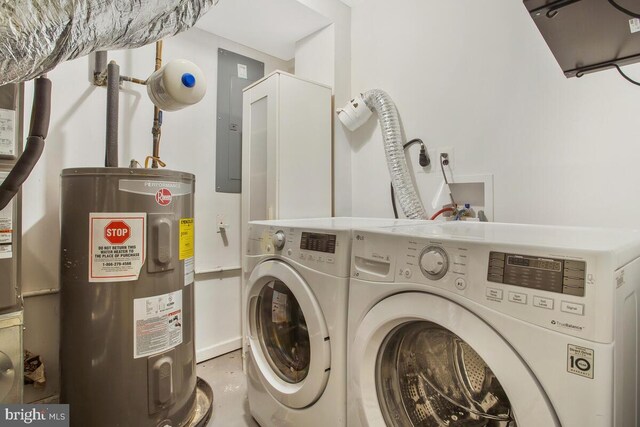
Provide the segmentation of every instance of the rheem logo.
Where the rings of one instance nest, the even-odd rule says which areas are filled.
[[[155,197],[158,204],[162,206],[165,206],[170,204],[172,200],[172,195],[171,191],[167,188],[163,188],[159,190],[158,190]]]

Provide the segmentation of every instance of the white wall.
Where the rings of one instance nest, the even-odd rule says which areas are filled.
[[[332,24],[300,40],[296,44],[296,53],[295,57],[296,65],[296,74],[310,80],[325,84],[333,88],[335,84],[335,26]]]
[[[331,19],[331,25],[299,41],[296,45],[296,53],[295,57],[296,75],[330,85],[333,89],[335,106],[342,106],[350,99],[351,93],[350,79],[351,75],[351,9],[339,0],[298,0],[302,3],[319,13]],[[351,150],[347,134],[342,127],[336,126],[333,133],[334,153],[334,211],[337,216],[351,216]]]
[[[566,79],[521,2],[512,0],[460,1],[408,0],[393,2],[382,0],[352,0],[352,91],[357,92],[372,88],[385,89],[397,103],[407,137],[420,137],[431,147],[449,146],[455,148],[455,173],[461,175],[490,173],[494,175],[495,221],[511,222],[586,225],[638,226],[634,213],[640,209],[640,199],[634,191],[640,176],[640,147],[637,130],[640,107],[640,90],[626,82],[614,71],[601,72],[578,79]],[[353,191],[353,215],[390,216],[389,183],[379,129],[372,120],[351,136]],[[430,176],[420,173],[416,178],[425,202],[430,202],[435,186],[428,184]],[[627,68],[630,74],[640,79],[640,65]]]
[[[184,58],[193,61],[203,69],[208,81],[209,89],[203,101],[196,106],[177,112],[165,113],[160,156],[166,161],[168,168],[196,174],[196,282],[196,343],[199,361],[240,347],[240,270],[205,273],[216,269],[240,266],[240,194],[215,193],[215,160],[217,60],[217,48],[222,48],[263,61],[266,74],[278,68],[291,71],[292,63],[285,62],[197,29],[192,30],[164,41],[164,59]],[[25,292],[58,287],[59,219],[59,173],[64,167],[101,166],[104,160],[105,89],[91,86],[88,81],[88,57],[59,65],[49,76],[53,82],[53,107],[50,130],[44,155],[24,187],[23,226],[24,231],[23,256],[23,287]],[[27,298],[25,305],[25,348],[43,356],[47,369],[48,382],[45,390],[25,389],[25,401],[31,401],[58,393],[58,326],[59,318],[58,295]],[[152,105],[144,87],[125,83],[126,89],[121,92],[120,165],[126,166],[133,157],[142,163],[151,150]],[[144,78],[152,71],[154,62],[154,45],[134,50],[111,52],[110,57],[119,63],[123,74]],[[230,226],[227,246],[216,230],[215,223],[217,214],[224,214]],[[32,89],[29,83],[25,99],[31,100]],[[28,120],[30,110],[24,116]]]

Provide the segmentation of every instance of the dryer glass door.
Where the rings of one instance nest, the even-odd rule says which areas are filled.
[[[291,290],[280,280],[274,279],[264,285],[261,291],[256,309],[257,318],[256,326],[260,344],[272,368],[282,380],[294,384],[305,379],[309,371],[311,352],[310,340],[306,321],[301,306]]]
[[[254,365],[262,383],[273,397],[286,406],[292,408],[304,408],[314,403],[323,393],[327,384],[331,365],[331,353],[329,332],[320,306],[306,280],[294,269],[286,263],[274,260],[269,260],[257,265],[248,280],[247,320],[248,324],[248,339],[251,361]]]
[[[439,427],[458,425],[471,426],[516,426],[509,400],[502,386],[490,368],[471,346],[455,334],[442,326],[426,321],[415,321],[401,324],[387,336],[378,354],[377,391],[383,415],[389,426],[397,427],[406,426]]]

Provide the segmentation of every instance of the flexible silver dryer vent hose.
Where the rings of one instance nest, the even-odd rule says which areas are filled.
[[[392,183],[401,208],[406,217],[412,219],[429,219],[421,202],[409,172],[403,148],[403,139],[396,107],[390,96],[382,90],[374,89],[368,91],[353,99],[345,108],[338,110],[338,117],[345,126],[353,131],[366,122],[371,115],[370,111],[375,111],[378,115],[383,138],[383,143],[388,167]]]

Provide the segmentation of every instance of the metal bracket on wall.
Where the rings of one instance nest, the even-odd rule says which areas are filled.
[[[530,11],[530,14],[534,17],[538,17],[543,14],[548,18],[554,18],[559,12],[559,11],[565,7],[578,2],[582,0],[560,0],[548,4]]]
[[[640,61],[640,55],[636,55],[631,57],[618,59],[618,60],[607,62],[602,63],[567,71],[568,74],[575,74],[575,77],[580,78],[584,76],[585,74],[600,71],[605,69],[614,68],[627,80],[635,84],[639,83],[629,78],[620,68],[620,66],[626,65]]]

